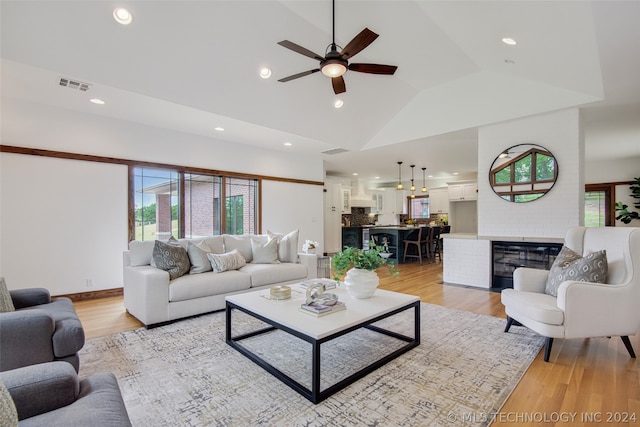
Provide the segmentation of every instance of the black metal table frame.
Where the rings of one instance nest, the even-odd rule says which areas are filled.
[[[420,301],[416,301],[394,310],[358,324],[321,339],[316,339],[226,300],[226,324],[225,329],[226,343],[257,364],[313,403],[318,403],[372,372],[382,366],[420,344]],[[407,344],[323,390],[320,390],[321,364],[321,345],[324,343],[361,328],[365,328],[406,342]],[[239,344],[241,340],[274,331],[281,330],[312,344],[312,385],[310,389],[295,380],[256,354]],[[407,310],[414,309],[414,337],[409,337],[371,324]],[[232,337],[232,312],[235,308],[270,325],[270,327],[262,328],[255,331]]]

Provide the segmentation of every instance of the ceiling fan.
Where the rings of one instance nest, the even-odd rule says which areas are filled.
[[[335,0],[333,0],[333,35],[332,42],[328,47],[324,57],[292,42],[287,40],[281,41],[277,44],[303,55],[319,61],[319,68],[306,71],[277,80],[280,82],[286,82],[321,71],[325,75],[331,78],[334,93],[338,94],[346,92],[346,87],[343,75],[348,70],[358,72],[374,74],[391,75],[395,73],[397,66],[376,64],[356,63],[349,64],[348,60],[371,44],[379,35],[366,28],[357,35],[338,53],[339,46],[335,44]]]

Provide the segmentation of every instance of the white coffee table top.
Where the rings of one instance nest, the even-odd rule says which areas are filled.
[[[340,301],[346,303],[346,309],[320,317],[300,312],[298,307],[305,302],[305,289],[297,285],[290,285],[292,289],[292,298],[287,300],[269,300],[269,289],[227,296],[226,300],[252,312],[274,321],[315,339],[321,339],[384,314],[418,301],[420,297],[378,289],[371,298],[363,299],[357,299],[350,297],[343,285],[336,289],[326,291],[338,295]]]

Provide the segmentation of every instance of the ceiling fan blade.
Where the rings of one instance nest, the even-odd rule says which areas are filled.
[[[284,40],[276,43],[284,47],[294,51],[298,53],[316,60],[321,61],[325,58],[307,49],[292,42],[287,40]]]
[[[354,64],[349,64],[348,69],[351,71],[366,73],[375,74],[393,75],[397,69],[397,66],[376,64],[352,63]]]
[[[343,76],[338,76],[340,77],[335,77],[331,79],[333,88],[335,94],[338,94],[346,92],[346,86]]]
[[[288,77],[284,77],[277,81],[282,82],[288,82],[289,80],[293,80],[298,79],[301,77],[307,76],[310,74],[316,73],[321,70],[319,69],[321,68],[317,68],[314,70],[304,71],[300,73],[296,74],[294,74]]]
[[[357,35],[344,47],[340,53],[343,59],[347,59],[354,56],[365,48],[373,42],[378,36],[377,34],[367,28],[365,28]]]
[[[313,69],[286,77],[278,80],[278,82],[286,82],[302,77],[312,74],[316,72],[320,71],[320,69]]]

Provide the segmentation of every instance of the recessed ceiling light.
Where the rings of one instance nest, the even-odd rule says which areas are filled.
[[[517,41],[512,38],[506,37],[504,38],[502,38],[502,42],[508,45],[513,46],[517,45]]]
[[[380,176],[376,176],[376,177],[373,178],[375,179],[380,179]]]
[[[458,175],[459,173],[458,172],[454,172],[453,175]]]
[[[428,175],[429,178],[432,178],[434,176],[432,175]]]
[[[272,73],[271,69],[265,67],[261,69],[259,74],[262,79],[268,79],[271,77]]]
[[[282,144],[289,147],[292,146],[292,143],[288,142],[285,142]]]
[[[104,105],[105,103],[106,102],[102,100],[97,98],[94,98],[90,99],[90,103],[91,102],[98,105]]]
[[[218,126],[213,129],[219,132],[221,132],[225,130],[223,127]]]
[[[351,175],[356,176],[358,176],[358,174],[359,173],[355,172]]]
[[[113,16],[116,21],[120,24],[125,25],[129,25],[132,21],[132,16],[130,12],[126,9],[122,8],[116,8],[113,12]]]
[[[341,108],[344,104],[344,103],[341,99],[337,99],[334,103],[334,107],[337,109]]]

